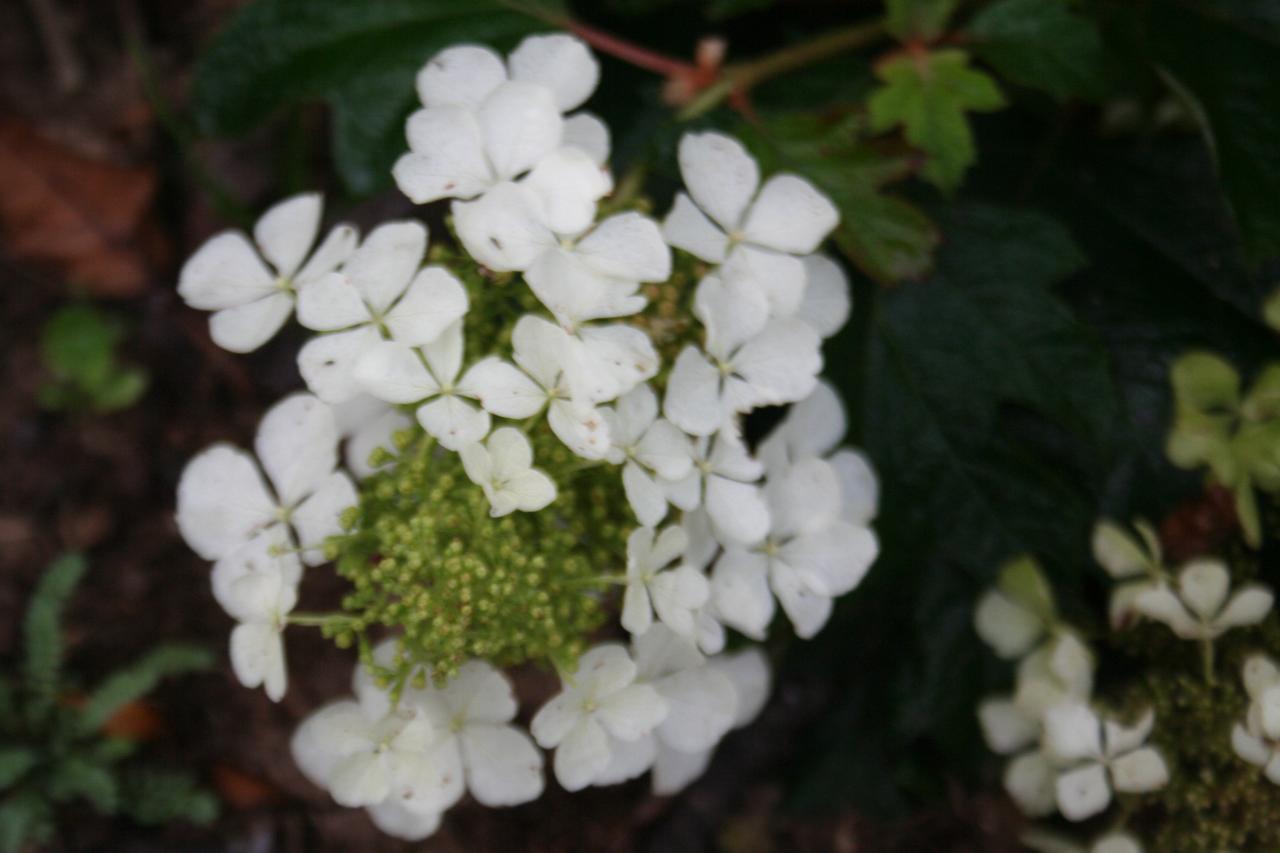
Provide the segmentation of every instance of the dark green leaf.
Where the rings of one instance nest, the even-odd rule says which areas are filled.
[[[971,22],[969,29],[973,51],[1012,82],[1046,91],[1060,100],[1075,98],[1097,99],[1106,94],[1103,44],[1095,21],[1073,11],[1066,0],[1001,0],[982,9]]]
[[[911,156],[864,141],[862,126],[857,120],[846,120],[833,124],[810,114],[780,114],[766,117],[762,130],[748,130],[745,136],[768,168],[793,170],[810,179],[830,196],[841,212],[841,222],[833,237],[842,251],[870,277],[884,284],[922,276],[929,270],[939,234],[927,215],[904,199],[884,192],[883,187],[912,173]]]
[[[121,707],[153,690],[161,679],[175,675],[210,668],[214,658],[208,650],[200,647],[172,645],[158,647],[132,665],[110,676],[90,695],[79,716],[79,726],[82,732],[90,733],[99,729]]]
[[[26,789],[4,800],[3,805],[0,809],[0,853],[20,853],[29,843],[42,843],[48,841],[52,834],[52,815],[48,803],[33,789]]]
[[[947,24],[958,4],[958,0],[888,0],[887,4],[886,25],[889,31],[900,40],[905,41],[918,40],[931,41],[942,35],[946,30]]]
[[[995,111],[1006,104],[994,80],[984,72],[969,67],[969,54],[957,49],[945,49],[927,53],[903,52],[881,61],[876,67],[876,75],[884,83],[871,95],[868,105],[872,129],[878,132],[901,126],[908,141],[928,156],[922,174],[944,190],[954,189],[976,157],[973,136],[965,113]]]
[[[49,779],[48,794],[55,802],[64,802],[76,799],[85,799],[100,813],[106,815],[113,814],[118,806],[119,792],[115,778],[107,768],[78,756],[69,756],[54,767]]]
[[[404,149],[403,121],[416,102],[414,74],[434,53],[452,44],[468,41],[508,48],[519,37],[546,25],[499,0],[368,0],[356,4],[343,0],[256,0],[240,12],[225,27],[198,64],[192,86],[192,104],[201,129],[218,134],[244,133],[287,105],[324,100],[333,107],[333,149],[339,172],[352,191],[366,194],[390,182],[389,170],[396,153]]]
[[[34,766],[39,762],[39,756],[35,750],[27,747],[15,746],[0,746],[0,792],[13,785]]]
[[[67,554],[57,559],[45,570],[28,605],[24,626],[25,658],[25,678],[30,695],[26,710],[31,719],[40,719],[44,717],[52,707],[58,685],[62,650],[61,615],[64,605],[87,568],[84,558],[77,554]]]
[[[130,772],[123,780],[122,809],[133,819],[145,825],[158,825],[177,820],[183,820],[202,825],[212,822],[218,814],[218,801],[214,795],[198,786],[188,774],[177,772],[149,769]]]
[[[1273,3],[1253,3],[1246,18],[1243,4],[1187,3],[1162,4],[1151,8],[1146,21],[1153,58],[1175,87],[1198,103],[1196,111],[1208,122],[1204,130],[1216,158],[1224,190],[1229,199],[1249,253],[1256,260],[1280,258],[1280,160],[1275,155],[1280,128],[1280,7]]]

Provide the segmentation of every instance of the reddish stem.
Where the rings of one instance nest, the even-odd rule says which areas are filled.
[[[634,65],[668,77],[678,77],[697,74],[699,70],[694,64],[656,52],[580,22],[570,20],[563,23],[567,28],[599,51]]]

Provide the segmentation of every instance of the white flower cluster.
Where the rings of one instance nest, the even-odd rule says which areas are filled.
[[[285,399],[264,417],[252,456],[218,445],[191,461],[179,487],[178,526],[195,551],[213,561],[217,598],[237,621],[231,654],[238,678],[279,700],[286,682],[281,634],[296,600],[303,565],[323,563],[323,542],[340,531],[339,515],[358,502],[358,481],[372,473],[369,453],[414,419],[442,448],[459,454],[467,476],[484,491],[493,516],[542,510],[556,500],[558,485],[536,462],[526,431],[541,418],[568,450],[593,464],[617,465],[637,526],[628,539],[621,619],[633,646],[596,645],[533,721],[532,736],[555,755],[555,775],[566,789],[622,781],[652,768],[656,791],[675,792],[701,773],[719,739],[757,714],[768,690],[769,670],[758,650],[723,656],[726,626],[763,640],[779,604],[800,637],[810,638],[828,621],[835,598],[856,587],[877,556],[878,483],[865,457],[840,445],[847,423],[836,391],[819,380],[822,340],[843,326],[851,309],[847,281],[836,262],[815,252],[839,221],[835,207],[810,182],[790,174],[762,180],[756,162],[736,140],[718,133],[686,134],[678,148],[684,187],[662,225],[634,211],[598,218],[597,204],[612,190],[608,128],[578,107],[594,92],[600,70],[586,46],[566,34],[526,38],[506,59],[480,46],[453,46],[429,60],[416,79],[422,107],[407,120],[408,149],[393,168],[397,185],[415,203],[449,199],[458,241],[475,262],[496,273],[519,273],[544,310],[517,318],[509,350],[466,362],[463,330],[475,293],[443,266],[426,265],[429,231],[415,220],[383,223],[361,239],[351,226],[337,225],[315,249],[323,208],[318,195],[294,196],[265,213],[249,238],[233,231],[213,237],[184,265],[177,290],[191,307],[210,310],[213,341],[239,353],[259,348],[292,314],[315,334],[298,353],[298,369],[310,392]],[[502,674],[474,660],[441,689],[407,690],[394,708],[364,674],[356,673],[356,700],[327,707],[306,721],[293,745],[299,764],[341,804],[366,807],[388,833],[422,838],[466,789],[481,803],[503,805],[535,798],[542,789],[541,756],[512,724],[517,704]],[[645,328],[630,319],[648,305],[640,288],[672,277],[672,246],[711,265],[692,298],[702,340],[681,350],[658,395],[660,357]],[[792,409],[753,454],[743,433],[742,417],[758,407],[781,405]]]
[[[1241,759],[1262,768],[1267,779],[1274,784],[1280,785],[1280,670],[1272,659],[1258,653],[1247,659],[1243,667],[1242,677],[1250,702],[1244,722],[1235,724],[1231,733],[1232,748]]]
[[[1131,727],[1099,714],[1089,706],[1094,680],[1095,658],[1078,634],[1058,618],[1051,592],[1038,567],[1030,558],[1021,558],[1003,567],[997,588],[984,595],[975,612],[975,629],[1000,657],[1019,661],[1013,696],[987,699],[977,709],[987,746],[1001,755],[1016,755],[1007,766],[1004,781],[1009,794],[1027,816],[1042,817],[1058,812],[1071,821],[1082,821],[1107,809],[1114,792],[1145,792],[1160,788],[1168,781],[1168,770],[1159,751],[1144,745],[1156,721],[1150,711]]]

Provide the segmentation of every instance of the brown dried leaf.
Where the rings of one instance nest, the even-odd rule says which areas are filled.
[[[148,167],[125,167],[89,158],[48,139],[21,122],[10,120],[0,123],[0,227],[7,252],[15,258],[47,265],[73,285],[81,285],[94,296],[123,298],[139,294],[148,286],[159,246],[158,234],[148,219],[156,184],[154,170]]]

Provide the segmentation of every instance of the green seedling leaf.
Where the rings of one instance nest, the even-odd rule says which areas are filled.
[[[77,725],[82,733],[96,732],[121,707],[153,690],[161,679],[175,675],[207,669],[213,664],[213,657],[207,649],[196,647],[175,645],[158,647],[132,665],[110,676],[93,692],[80,712]]]
[[[29,604],[24,625],[24,638],[26,655],[24,674],[29,693],[29,701],[26,709],[29,720],[43,719],[52,709],[59,681],[62,650],[61,616],[64,605],[87,569],[84,557],[77,554],[68,554],[57,559],[48,567],[40,580]]]

